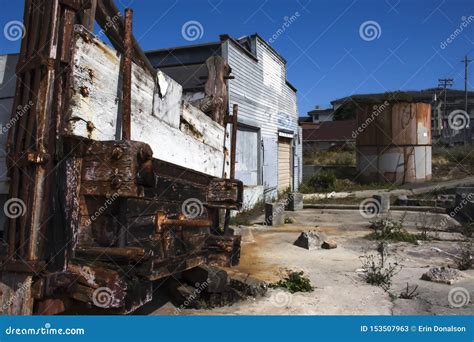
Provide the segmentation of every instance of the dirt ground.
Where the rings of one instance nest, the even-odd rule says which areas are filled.
[[[301,211],[285,213],[295,221],[280,227],[266,227],[256,224],[249,227],[241,227],[236,230],[242,234],[243,239],[240,265],[229,272],[240,272],[268,282],[274,282],[280,279],[282,269],[303,270],[310,279],[315,289],[312,293],[291,293],[277,289],[270,289],[264,297],[248,299],[229,306],[205,310],[184,309],[179,314],[191,315],[389,315],[474,315],[474,306],[472,302],[460,308],[451,308],[448,301],[448,293],[453,288],[462,286],[474,297],[474,270],[463,271],[463,279],[452,285],[442,284],[421,280],[421,275],[433,266],[445,266],[454,265],[453,259],[439,250],[458,255],[460,234],[440,233],[437,240],[421,241],[419,245],[407,243],[390,243],[389,248],[390,260],[402,266],[402,270],[394,276],[392,288],[387,292],[380,288],[365,283],[361,276],[361,262],[359,257],[369,252],[374,252],[378,243],[364,238],[370,232],[368,219],[361,216],[357,210],[326,210],[306,209]],[[309,251],[292,245],[301,231],[317,230],[325,233],[329,239],[336,241],[338,245],[337,249],[327,250],[321,249]],[[424,220],[419,212],[408,212],[405,218],[406,228],[414,232],[416,224],[422,221],[433,228],[444,218],[455,224],[447,215],[428,214]],[[414,299],[399,299],[399,294],[405,289],[407,282],[412,286],[418,285],[418,296]],[[171,314],[175,311],[170,303],[165,303],[161,308],[150,313],[156,315]],[[403,212],[392,212],[392,218],[399,218]]]

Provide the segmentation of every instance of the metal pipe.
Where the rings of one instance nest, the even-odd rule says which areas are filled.
[[[237,125],[238,105],[236,104],[233,105],[232,125],[231,146],[231,156],[230,175],[230,179],[235,179],[235,165],[236,151],[237,129]]]
[[[132,41],[132,24],[133,10],[128,7],[125,11],[125,22],[124,43],[123,70],[122,77],[123,81],[122,86],[122,104],[123,108],[122,113],[122,140],[131,140],[131,79],[132,57],[133,46]]]
[[[126,7],[125,12],[124,39],[123,41],[124,49],[122,71],[122,140],[131,140],[131,79],[132,57],[133,48],[132,37],[132,26],[133,10]],[[126,247],[127,231],[128,230],[126,213],[127,211],[127,199],[121,199],[119,204],[120,208],[120,215],[119,219],[120,225],[119,229],[118,244],[119,247]]]

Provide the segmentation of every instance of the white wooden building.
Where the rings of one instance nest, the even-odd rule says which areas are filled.
[[[298,112],[296,90],[286,79],[286,60],[257,34],[237,39],[223,34],[218,42],[149,51],[147,55],[153,66],[163,71],[183,86],[183,96],[190,101],[204,97],[204,80],[208,73],[205,61],[211,56],[222,56],[231,68],[232,79],[228,79],[229,112],[234,104],[239,105],[236,159],[236,178],[244,181],[244,207],[249,208],[262,199],[270,200],[276,197],[278,192],[288,190],[297,191],[302,178],[302,134],[298,124]]]
[[[0,210],[0,230],[2,230],[5,222],[5,216],[3,213],[4,204],[8,197],[9,189],[9,179],[7,175],[6,158],[7,157],[6,146],[9,124],[14,100],[16,81],[16,76],[15,72],[19,54],[10,54],[8,55],[0,55],[0,123],[1,127],[0,132]],[[22,113],[22,108],[18,108],[14,110],[18,113]]]

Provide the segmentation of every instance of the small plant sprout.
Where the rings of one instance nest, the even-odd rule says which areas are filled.
[[[412,288],[410,288],[409,283],[406,284],[406,288],[399,296],[399,298],[406,299],[413,299],[418,296],[418,291],[417,293],[418,285],[416,285]]]

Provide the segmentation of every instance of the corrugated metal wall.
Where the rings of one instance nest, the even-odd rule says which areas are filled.
[[[426,103],[413,103],[403,102],[391,104],[387,103],[374,106],[369,104],[362,105],[358,111],[357,116],[359,131],[356,141],[357,153],[357,167],[362,180],[382,182],[397,184],[426,181],[431,179],[431,105]]]
[[[14,54],[10,55],[1,55],[0,58],[0,136],[0,208],[3,208],[8,196],[9,188],[9,179],[7,175],[6,158],[6,144],[8,132],[8,128],[10,125],[10,117],[12,112],[15,92],[16,78],[15,71],[18,59],[18,54]],[[0,231],[4,230],[5,220],[6,218],[3,210],[0,211]],[[17,112],[18,116],[23,114],[20,108]]]
[[[13,54],[11,55],[1,55],[0,58],[0,134],[0,194],[4,194],[8,193],[8,182],[6,164],[5,162],[6,158],[6,142],[8,133],[8,129],[10,120],[15,92],[16,78],[15,70],[18,59],[18,54]],[[19,111],[19,115],[23,112]]]
[[[256,36],[256,44],[257,60],[247,54],[231,40],[227,40],[223,49],[223,53],[227,58],[235,79],[229,81],[229,105],[239,104],[239,122],[256,127],[260,129],[263,146],[262,148],[263,180],[265,198],[276,196],[278,175],[278,131],[292,132],[295,136],[299,135],[297,102],[295,93],[286,83],[286,72],[284,62]],[[301,146],[297,145],[295,149],[298,160],[294,162],[295,169],[293,173],[295,181],[295,188],[297,188],[300,173],[301,157]],[[300,143],[299,138],[295,141]]]

